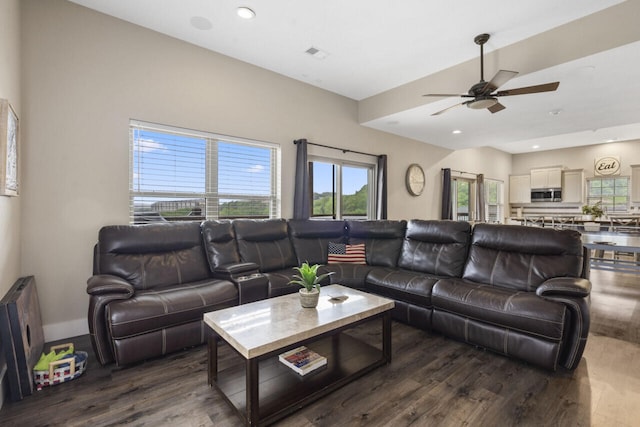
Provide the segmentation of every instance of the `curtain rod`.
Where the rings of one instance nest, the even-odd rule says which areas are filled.
[[[448,168],[453,172],[459,173],[462,174],[468,174],[477,176],[479,174],[473,173],[462,171],[457,170]],[[440,170],[444,170],[447,169],[447,168],[443,168]]]
[[[326,148],[342,151],[344,153],[352,153],[370,156],[377,157],[381,157],[382,155],[368,153],[352,150],[340,148],[335,147],[316,143],[311,142],[307,141],[307,144],[313,145],[321,147]],[[294,145],[298,144],[300,140],[295,140],[293,141]]]

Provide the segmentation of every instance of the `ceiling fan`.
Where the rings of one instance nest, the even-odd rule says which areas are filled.
[[[454,108],[464,105],[473,109],[488,109],[492,114],[507,108],[498,101],[499,97],[555,91],[559,87],[559,82],[550,83],[538,85],[505,90],[494,92],[501,86],[517,75],[516,71],[499,70],[493,78],[488,82],[484,82],[484,73],[483,46],[490,38],[490,34],[480,34],[474,38],[474,42],[480,46],[480,82],[476,83],[469,89],[468,94],[426,94],[422,96],[445,97],[460,96],[464,98],[473,98],[432,114],[432,116],[439,115]]]

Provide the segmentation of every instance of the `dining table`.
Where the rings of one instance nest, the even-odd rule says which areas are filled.
[[[592,269],[607,270],[616,272],[640,274],[640,233],[627,233],[608,231],[597,231],[593,232],[582,232],[582,240],[584,247],[591,249],[592,253],[590,264]]]

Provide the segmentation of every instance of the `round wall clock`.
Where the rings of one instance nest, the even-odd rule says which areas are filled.
[[[411,164],[408,168],[406,174],[406,185],[408,192],[412,195],[416,196],[420,195],[423,191],[425,184],[425,177],[423,169],[417,164]]]

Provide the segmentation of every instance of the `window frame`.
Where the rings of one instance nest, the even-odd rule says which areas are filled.
[[[504,181],[496,179],[486,178],[484,180],[485,202],[485,206],[483,207],[485,210],[485,218],[486,222],[503,223],[505,218],[504,187]],[[494,183],[498,186],[496,190],[497,203],[494,204],[490,203],[489,192],[489,184]],[[497,213],[496,211],[497,221],[490,221],[490,206],[497,206]]]
[[[134,224],[146,221],[136,221],[135,197],[147,197],[151,198],[174,197],[178,200],[193,199],[204,199],[204,219],[219,219],[236,218],[219,215],[220,206],[219,202],[224,199],[243,200],[266,200],[269,205],[268,218],[279,218],[281,214],[281,148],[279,144],[220,134],[131,119],[129,125],[129,223]],[[134,189],[135,158],[135,130],[163,133],[171,135],[201,139],[205,140],[205,154],[203,159],[205,174],[205,187],[203,192],[160,191],[138,191]],[[270,150],[269,155],[270,168],[269,181],[269,195],[254,195],[226,193],[219,192],[218,181],[218,158],[220,143],[226,143],[235,145],[262,148]],[[175,221],[197,221],[203,218],[188,219],[184,216],[170,220]],[[243,216],[243,218],[265,218],[265,216]]]
[[[631,178],[628,176],[617,175],[619,176],[596,176],[590,177],[585,180],[586,190],[585,188],[586,200],[586,204],[593,205],[600,201],[605,214],[610,213],[615,213],[628,212],[631,205]],[[603,180],[612,180],[614,181],[614,194],[610,196],[603,196],[602,193],[598,196],[591,196],[590,190],[592,181],[601,181],[601,189]],[[615,191],[616,188],[615,181],[621,179],[626,180],[626,194],[617,194]],[[626,202],[624,205],[615,203],[615,197],[626,197]],[[613,198],[613,204],[604,203],[603,199],[609,197]],[[618,206],[624,206],[624,210],[620,209],[615,209]]]
[[[343,178],[342,167],[349,167],[367,169],[367,207],[366,220],[375,219],[375,208],[377,189],[377,162],[369,162],[339,159],[327,156],[311,155],[307,157],[310,178],[309,182],[310,190],[310,219],[322,219],[327,218],[327,215],[314,215],[313,208],[313,196],[314,192],[313,183],[313,162],[332,164],[336,169],[333,193],[334,207],[333,219],[345,220],[342,210],[342,188]]]

